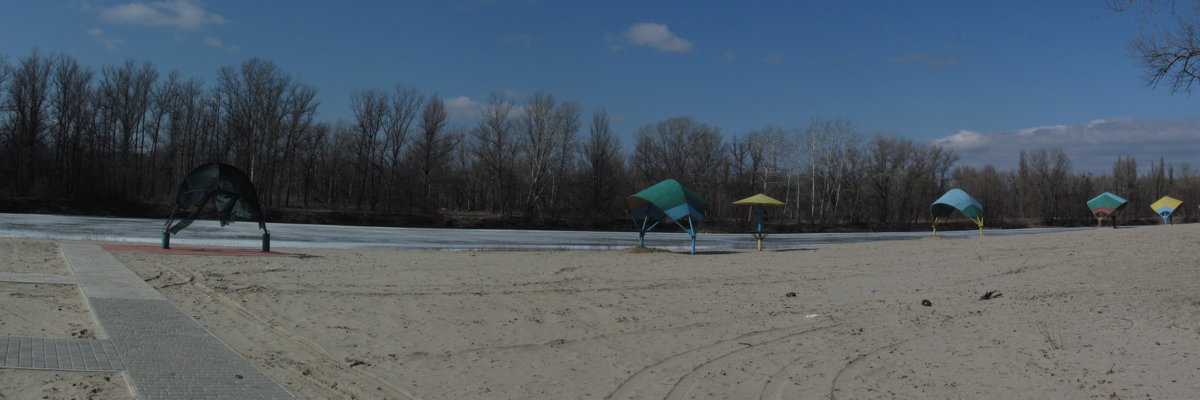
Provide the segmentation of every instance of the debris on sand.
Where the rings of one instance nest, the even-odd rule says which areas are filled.
[[[993,291],[988,291],[983,294],[980,298],[980,300],[988,300],[997,298],[1002,297],[1002,293],[998,292],[999,291],[991,290]]]

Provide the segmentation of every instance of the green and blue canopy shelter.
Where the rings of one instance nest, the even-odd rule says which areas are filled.
[[[763,244],[766,234],[763,230],[763,223],[765,211],[764,208],[769,206],[774,207],[783,206],[785,203],[764,194],[756,194],[756,195],[733,202],[734,205],[742,205],[751,206],[757,217],[757,230],[751,234],[757,239],[757,247],[759,251],[763,250]]]
[[[1170,224],[1170,218],[1173,213],[1182,203],[1182,201],[1169,196],[1165,196],[1150,205],[1150,208],[1155,211],[1156,214],[1162,217],[1164,224]]]
[[[707,207],[707,203],[674,179],[667,179],[643,190],[629,197],[628,202],[628,207],[635,225],[639,231],[639,246],[645,246],[644,241],[645,233],[657,226],[660,222],[669,221],[673,222],[690,235],[691,241],[691,254],[695,253],[696,243],[696,235],[702,224]]]
[[[984,210],[982,205],[963,190],[955,188],[950,190],[936,200],[931,205],[931,213],[933,217],[932,229],[935,236],[937,224],[946,221],[957,210],[978,226],[981,235],[983,235],[983,228],[984,224],[983,215]]]
[[[1114,228],[1115,226],[1115,215],[1123,209],[1127,205],[1127,201],[1119,196],[1109,192],[1105,192],[1088,201],[1087,205],[1093,214],[1097,221],[1098,227],[1102,226],[1103,219],[1109,217],[1114,217]]]

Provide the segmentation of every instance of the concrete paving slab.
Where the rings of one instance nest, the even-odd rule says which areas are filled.
[[[77,284],[76,278],[71,275],[45,274],[41,273],[27,273],[5,272],[0,272],[0,282],[39,284],[68,284],[72,285]]]
[[[101,329],[112,341],[125,367],[124,374],[134,396],[145,399],[294,399],[290,393],[155,290],[113,256],[96,245],[63,243],[60,248],[77,277],[87,303]],[[84,358],[85,363],[100,361]]]
[[[108,340],[24,337],[15,336],[0,336],[0,368],[70,371],[113,372],[124,370],[124,365],[113,342]]]

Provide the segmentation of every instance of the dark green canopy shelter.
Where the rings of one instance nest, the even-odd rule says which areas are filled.
[[[629,197],[628,206],[632,217],[639,230],[639,246],[644,246],[644,239],[645,233],[663,221],[672,221],[691,236],[692,253],[695,254],[695,245],[696,233],[700,229],[707,207],[707,203],[674,179],[666,179]],[[682,221],[687,221],[686,227]]]
[[[215,204],[221,226],[230,225],[238,219],[258,221],[259,227],[264,231],[263,242],[263,251],[269,251],[269,235],[265,223],[265,215],[258,200],[255,187],[247,175],[235,167],[221,163],[209,163],[194,169],[181,183],[169,217],[164,227],[162,248],[169,248],[169,236],[177,233],[191,224],[203,210],[210,200]],[[185,216],[176,222],[175,218],[176,212],[186,212]]]

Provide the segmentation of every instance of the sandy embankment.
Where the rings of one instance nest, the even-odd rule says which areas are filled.
[[[182,256],[122,253],[118,257],[207,327],[301,397],[419,398],[767,398],[1190,398],[1200,391],[1200,250],[1200,224],[1176,226],[1097,230],[1025,236],[917,240],[767,251],[712,252],[700,255],[614,252],[458,252],[358,250],[301,250],[305,258]],[[989,289],[1004,293],[999,299],[978,300]]]
[[[77,287],[72,285],[31,284],[0,282],[0,336],[19,336],[53,338],[83,338],[94,339],[101,335]],[[127,399],[131,397],[120,373],[103,373],[0,369],[0,399]],[[0,272],[54,274],[69,275],[70,271],[54,242],[45,240],[23,239],[0,239]]]

